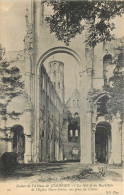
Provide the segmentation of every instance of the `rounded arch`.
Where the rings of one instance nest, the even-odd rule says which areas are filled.
[[[37,75],[39,71],[39,69],[40,67],[43,62],[49,57],[54,54],[61,53],[69,54],[70,55],[75,58],[78,63],[81,69],[82,65],[82,64],[80,56],[73,50],[69,48],[65,47],[55,47],[53,48],[52,48],[48,50],[42,55],[38,61],[37,68]]]
[[[97,128],[101,128],[105,129],[107,134],[111,135],[111,124],[109,122],[105,121],[101,121],[97,123],[96,126],[96,130]]]
[[[40,88],[39,90],[40,82],[40,69],[44,61],[49,57],[54,54],[61,53],[69,54],[71,56],[75,58],[79,65],[80,73],[82,70],[82,62],[80,56],[73,50],[69,48],[65,47],[55,47],[53,48],[52,48],[48,50],[43,54],[42,55],[39,59],[37,64],[35,78],[34,97],[35,107],[35,115],[37,119],[36,121],[35,119],[35,143],[37,143],[39,139],[39,124],[40,114],[39,110],[40,100]]]
[[[19,130],[17,131],[22,131],[24,135],[24,127],[23,126],[19,124],[16,124],[11,127],[11,131],[13,132]]]

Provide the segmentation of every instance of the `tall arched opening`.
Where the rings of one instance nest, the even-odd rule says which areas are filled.
[[[52,156],[54,156],[58,150],[54,149],[53,152],[51,148],[55,147],[55,144],[57,149],[60,144],[60,143],[56,141],[56,143],[54,143],[54,138],[55,136],[57,141],[58,139],[59,133],[60,132],[56,133],[58,130],[59,129],[63,127],[59,126],[55,128],[55,125],[50,123],[49,120],[48,113],[49,111],[47,109],[47,104],[45,105],[45,116],[42,114],[44,111],[43,107],[42,109],[41,106],[41,96],[43,97],[41,94],[41,90],[43,91],[44,86],[44,82],[42,79],[42,87],[41,84],[41,73],[43,65],[46,59],[55,54],[59,54],[64,53],[69,55],[73,57],[77,62],[80,68],[80,72],[82,68],[82,63],[80,58],[78,54],[76,52],[69,48],[65,47],[55,47],[45,52],[39,59],[36,71],[35,84],[35,95],[34,93],[35,101],[35,115],[36,119],[35,126],[35,145],[39,146],[40,144],[41,148],[37,147],[36,150],[36,161],[39,161],[40,157],[43,162],[46,158],[46,153],[48,154],[48,160],[51,159]],[[50,93],[50,88],[54,88],[51,84],[50,87],[46,84],[46,92],[43,94],[47,94],[46,98],[42,98],[48,100],[49,98],[48,97]],[[40,151],[42,151],[42,146],[43,144],[45,148],[46,146],[46,152],[44,151],[42,155],[41,156]],[[47,118],[44,121],[44,123],[41,119],[41,114],[42,116]],[[61,113],[60,115],[58,111],[57,117],[59,117],[60,122],[61,120]],[[53,96],[55,96],[55,92],[52,96],[51,94],[51,100],[49,100],[53,102]],[[50,140],[50,148],[48,142],[44,140]],[[49,132],[45,132],[45,128],[46,129],[50,131]],[[55,160],[59,159],[57,156]],[[41,133],[39,132],[43,131],[43,133]],[[45,77],[44,77],[45,79],[47,78]],[[52,144],[53,146],[53,147],[51,146]],[[47,81],[49,80],[48,78]],[[41,139],[39,138],[42,137]],[[53,134],[52,132],[53,130]]]
[[[19,125],[14,125],[11,129],[11,130],[13,134],[12,147],[12,151],[17,154],[17,160],[20,161],[24,161],[25,145],[25,141],[24,130],[23,126]]]
[[[108,163],[110,157],[111,151],[111,127],[109,123],[107,122],[99,122],[96,127],[95,140],[95,151],[96,157],[95,155],[97,162],[104,163]]]

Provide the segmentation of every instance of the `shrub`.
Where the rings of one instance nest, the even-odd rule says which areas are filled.
[[[1,168],[5,170],[7,170],[11,169],[16,168],[17,164],[17,154],[12,152],[6,152],[1,156],[0,161],[1,161],[0,165],[1,163]]]
[[[89,174],[92,174],[93,172],[92,168],[85,168],[87,169],[82,169],[80,173],[81,176],[85,176]]]

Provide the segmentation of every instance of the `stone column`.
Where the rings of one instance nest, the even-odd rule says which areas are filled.
[[[34,138],[33,145],[34,151],[34,155],[33,153],[34,157],[34,162],[38,162],[39,160],[39,140],[40,134],[39,136],[40,127],[39,129],[40,121],[40,101],[39,103],[40,97],[40,75],[37,75],[35,78],[35,108],[34,112],[35,110],[34,117],[34,121],[35,121],[33,134]]]
[[[86,156],[85,143],[86,126],[86,105],[85,92],[86,76],[86,72],[84,69],[80,74],[81,87],[80,90],[81,97],[80,106],[80,150],[81,152],[80,161],[83,165],[84,163],[84,161],[86,157],[84,156]]]
[[[108,136],[108,162],[109,162],[111,155],[111,138],[109,134]]]
[[[26,92],[28,95],[28,101],[30,102],[32,98],[31,99],[32,93],[31,95],[32,83],[32,77],[31,68],[32,64],[31,66],[32,62],[31,61],[30,55],[26,54],[25,57],[25,86]]]
[[[31,95],[32,85],[32,62],[33,46],[33,38],[34,34],[33,29],[32,12],[33,6],[29,4],[26,10],[27,10],[25,17],[26,19],[26,34],[24,38],[25,47],[24,51],[25,57],[24,55],[25,63],[25,88],[28,95],[28,101],[32,100],[31,99],[32,93]]]
[[[122,151],[122,163],[124,166],[124,115],[123,115],[122,126],[121,130],[122,132],[122,147],[121,145]],[[124,41],[123,44],[123,68],[121,70],[123,77],[123,99],[124,97]],[[123,105],[123,112],[124,113],[124,104]]]
[[[42,154],[42,159],[41,160],[42,162],[46,162],[46,155],[47,157],[46,152],[46,137],[44,137],[43,139],[42,137],[41,144],[41,154],[42,152],[41,156]]]
[[[109,139],[108,135],[105,139],[105,150],[106,158],[106,162],[108,162],[109,150]]]
[[[121,160],[124,167],[124,102],[123,104],[123,116],[121,117],[123,117],[122,121],[121,130]],[[122,83],[123,81],[123,100],[124,98],[124,39],[123,37],[121,41],[122,43],[123,54],[122,57],[122,66],[120,70],[120,73],[122,73],[122,79],[123,77]]]
[[[95,135],[96,131],[95,126],[97,124],[92,123],[92,163],[95,164],[96,157],[95,148]]]
[[[94,52],[93,48],[86,44],[85,47],[85,48],[86,68],[83,75],[82,76],[82,81],[81,98],[82,102],[81,109],[81,163],[86,164],[92,164],[92,150],[91,152],[92,144],[92,104],[88,98],[88,94],[89,92],[92,88],[93,84],[92,80],[93,70],[93,64]],[[92,21],[87,20],[86,23],[86,27],[85,36],[87,39],[88,35],[88,31],[89,23],[94,22]]]
[[[92,146],[93,148],[92,141],[92,103],[90,99],[89,100],[87,96],[88,96],[89,89],[90,91],[92,88],[92,75],[93,71],[92,68],[87,68],[87,80],[86,93],[86,97],[84,98],[87,98],[86,107],[86,141],[85,139],[86,143],[85,145],[86,153],[86,163],[92,164]]]
[[[86,130],[85,134],[86,132],[85,139],[85,144],[86,156],[86,160],[85,158],[86,163],[91,164],[92,164],[92,114],[91,110],[89,111],[87,111],[86,118]]]
[[[41,0],[38,0],[34,2],[35,11],[34,12],[34,24],[35,36],[36,40],[37,38],[36,43],[34,43],[37,48],[39,43],[40,45],[41,43],[37,41],[40,39],[41,28],[41,24],[43,23],[42,19],[43,21],[43,15],[42,17],[43,9],[43,3],[41,3]],[[37,47],[36,45],[37,43]]]
[[[31,162],[32,158],[31,160],[31,149],[32,147],[31,142],[32,144],[31,140],[31,136],[29,135],[25,135],[25,150],[24,159],[24,163],[29,164],[27,163]]]
[[[50,141],[50,161],[54,161],[54,142],[52,141]]]
[[[124,122],[122,125],[122,163],[124,167]]]
[[[31,140],[32,136],[32,108],[31,110],[30,108],[26,110],[24,114],[25,121],[24,122],[24,127],[25,143],[25,147],[24,162],[26,163],[30,162],[32,158],[31,159],[32,153],[32,138]],[[30,103],[29,106],[30,107],[31,107]]]
[[[91,106],[89,102],[87,102],[87,92],[86,87],[87,87],[86,83],[87,81],[86,79],[87,73],[85,70],[80,74],[81,78],[81,84],[82,82],[81,92],[81,101],[80,118],[80,143],[81,153],[81,157],[80,162],[83,164],[90,164],[92,163],[91,150],[91,138],[92,126],[91,128],[92,122],[92,115]],[[88,79],[90,79],[89,77]],[[90,81],[91,83],[91,80]]]
[[[112,136],[112,149],[111,156],[109,161],[110,165],[111,163],[120,164],[122,160],[122,157],[121,150],[124,151],[120,148],[122,148],[121,137],[121,133],[119,129],[120,129],[120,116],[119,119],[117,115],[115,116],[113,116],[113,119],[111,123],[112,130],[111,128]]]

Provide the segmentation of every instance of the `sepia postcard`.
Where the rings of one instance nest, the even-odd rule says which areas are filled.
[[[98,195],[124,195],[123,179],[124,149],[124,1],[117,1],[105,0],[101,1],[91,0],[6,0],[0,0],[0,195],[6,195],[17,194],[30,195],[39,193],[43,194]]]

